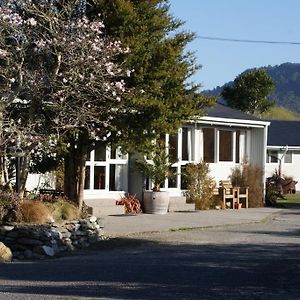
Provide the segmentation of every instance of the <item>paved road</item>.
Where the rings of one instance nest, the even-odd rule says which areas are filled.
[[[87,252],[52,260],[39,262],[18,262],[0,265],[0,299],[161,299],[300,299],[300,208],[277,213],[263,223],[226,226],[212,228],[141,234],[121,238],[102,243]]]

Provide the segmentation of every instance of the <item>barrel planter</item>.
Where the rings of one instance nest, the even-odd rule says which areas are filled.
[[[150,214],[165,214],[168,212],[169,200],[169,196],[168,192],[164,191],[155,192],[153,191],[144,191],[144,196],[143,200],[144,208],[144,212]]]

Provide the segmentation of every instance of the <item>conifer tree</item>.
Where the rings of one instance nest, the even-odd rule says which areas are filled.
[[[129,149],[138,145],[148,147],[153,139],[163,133],[174,133],[183,122],[201,114],[201,108],[212,104],[213,100],[200,94],[198,90],[199,86],[191,83],[191,77],[200,67],[196,63],[194,54],[186,50],[186,46],[195,38],[194,34],[181,30],[182,22],[169,13],[169,2],[165,0],[136,1],[132,0],[90,1],[88,13],[95,16],[100,13],[104,23],[106,34],[114,39],[120,39],[123,46],[127,46],[130,50],[126,57],[125,65],[127,70],[131,70],[130,78],[125,79],[129,87],[134,87],[136,92],[130,94],[127,98],[128,114],[117,120],[116,127],[118,135],[122,137],[121,141]]]

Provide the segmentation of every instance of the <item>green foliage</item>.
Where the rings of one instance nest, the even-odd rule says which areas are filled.
[[[79,213],[78,208],[72,203],[63,198],[59,198],[54,201],[55,202],[46,203],[47,206],[51,213],[51,214],[55,221],[70,220],[74,220],[78,218],[79,217]]]
[[[267,73],[264,69],[259,69],[250,71],[239,76],[235,79],[232,85],[225,86],[221,94],[222,96],[227,102],[229,106],[238,109],[247,113],[260,115],[262,113],[268,110],[273,104],[268,98],[268,97],[274,88],[274,83],[271,77]]]
[[[267,67],[266,69],[271,77],[272,77],[276,85],[276,89],[272,95],[272,99],[276,102],[277,105],[285,107],[294,112],[300,113],[300,63],[285,63],[278,66],[271,67]]]
[[[290,208],[294,206],[299,206],[300,204],[300,194],[298,193],[294,194],[289,194],[284,197],[277,198],[277,204],[281,206],[281,207]]]
[[[209,165],[203,161],[197,164],[190,164],[186,165],[185,173],[184,175],[187,181],[187,190],[186,194],[187,196],[188,202],[195,203],[195,208],[200,210],[212,208],[214,206],[213,187],[213,179],[209,175]]]
[[[0,223],[3,222],[15,222],[19,220],[20,218],[20,200],[17,194],[14,193],[1,191],[0,194]]]
[[[247,178],[244,178],[243,170],[239,167],[235,167],[232,171],[231,176],[230,174],[229,178],[231,182],[233,187],[243,187],[247,186],[246,179]]]
[[[138,1],[128,0],[100,0],[90,8],[89,15],[95,15],[100,12],[106,26],[106,34],[114,39],[120,39],[123,45],[128,46],[130,51],[126,56],[125,67],[130,70],[134,70],[129,78],[125,79],[129,87],[134,86],[139,93],[132,93],[126,97],[130,113],[117,120],[116,128],[119,128],[118,136],[122,137],[121,142],[128,150],[143,145],[142,152],[151,145],[151,141],[162,133],[170,133],[175,132],[182,122],[202,113],[201,108],[212,103],[214,99],[205,97],[198,92],[198,86],[191,84],[189,78],[201,67],[196,64],[193,53],[186,51],[185,47],[195,38],[194,34],[181,31],[182,22],[172,16],[169,12],[169,1],[161,0]]]
[[[278,206],[277,200],[281,198],[285,198],[278,192],[275,181],[271,180],[272,179],[267,179],[266,184],[265,200],[267,206]]]
[[[170,159],[169,155],[166,152],[165,143],[158,140],[156,144],[157,145],[153,146],[153,150],[147,155],[148,161],[144,158],[136,161],[136,165],[137,169],[144,173],[142,174],[152,180],[154,186],[152,191],[160,191],[161,186],[166,178],[170,178],[174,175],[171,169],[173,163]]]

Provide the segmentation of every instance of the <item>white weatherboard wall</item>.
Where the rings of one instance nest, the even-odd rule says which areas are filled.
[[[296,190],[300,192],[300,150],[292,150],[292,163],[285,163],[283,160],[281,167],[283,177],[284,176],[293,177],[294,180],[298,181],[298,183],[296,186]],[[276,169],[278,173],[278,171],[279,163],[266,163],[266,175],[267,177],[271,177],[275,172]]]
[[[264,132],[265,131],[260,128],[252,128],[251,133],[251,137],[249,141],[248,142],[248,146],[250,149],[249,162],[253,165],[257,166],[263,169],[264,169],[265,161],[265,146],[263,142],[261,141],[264,141]]]
[[[228,180],[230,175],[232,174],[232,170],[236,167],[240,167],[241,166],[240,164],[230,163],[224,163],[220,162],[218,163],[210,163],[209,166],[210,171],[210,175],[216,183],[218,186],[219,181],[222,180]]]

